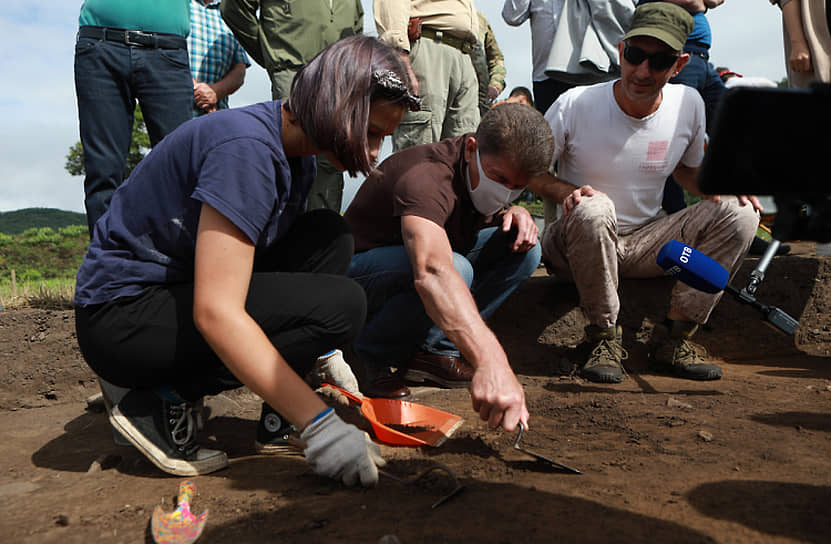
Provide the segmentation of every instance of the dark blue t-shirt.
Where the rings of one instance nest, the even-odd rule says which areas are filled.
[[[239,228],[258,249],[267,248],[284,235],[299,214],[305,211],[306,199],[316,173],[314,157],[286,158],[282,147],[281,100],[230,110],[223,110],[186,122],[164,138],[136,167],[128,180],[117,189],[112,198],[109,209],[96,224],[90,246],[77,275],[75,303],[81,307],[139,294],[149,286],[193,282],[196,234],[202,203],[209,204]]]

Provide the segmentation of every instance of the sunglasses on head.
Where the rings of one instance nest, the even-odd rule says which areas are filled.
[[[624,48],[623,56],[625,60],[634,66],[640,65],[644,60],[648,60],[649,67],[653,70],[658,71],[664,71],[673,66],[680,56],[666,51],[661,51],[650,54],[638,47],[626,44]]]

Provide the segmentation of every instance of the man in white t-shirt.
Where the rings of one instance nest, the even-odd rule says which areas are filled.
[[[558,162],[558,175],[538,178],[528,187],[561,203],[564,215],[545,230],[542,239],[543,259],[551,273],[574,280],[580,294],[581,305],[589,323],[585,331],[594,348],[580,373],[585,379],[602,383],[618,383],[625,377],[621,362],[627,357],[617,319],[620,305],[617,290],[619,277],[645,278],[664,275],[655,258],[666,241],[677,239],[711,256],[733,274],[738,269],[758,226],[758,200],[751,196],[729,197],[712,196],[670,216],[660,209],[665,178],[670,174],[688,191],[699,195],[696,179],[705,149],[705,111],[702,99],[694,88],[666,83],[690,58],[680,52],[694,21],[687,11],[669,2],[646,3],[637,8],[629,31],[619,45],[622,71],[620,80],[567,90],[545,114],[552,127],[556,145],[554,160]],[[679,283],[673,289],[666,321],[655,326],[651,365],[684,378],[700,380],[720,379],[721,368],[706,359],[706,351],[689,340],[700,324],[706,322],[720,295],[706,294]]]

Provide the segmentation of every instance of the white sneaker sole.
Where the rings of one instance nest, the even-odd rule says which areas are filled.
[[[156,466],[161,470],[167,473],[180,476],[192,476],[211,473],[224,468],[229,465],[226,453],[216,450],[200,449],[199,453],[206,457],[195,461],[190,461],[171,458],[145,437],[115,405],[109,415],[109,421],[121,434],[125,438]]]

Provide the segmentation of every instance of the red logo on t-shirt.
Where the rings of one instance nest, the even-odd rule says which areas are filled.
[[[647,153],[646,159],[640,166],[641,171],[660,171],[667,167],[667,153],[669,145],[669,141],[655,141],[649,143]]]

